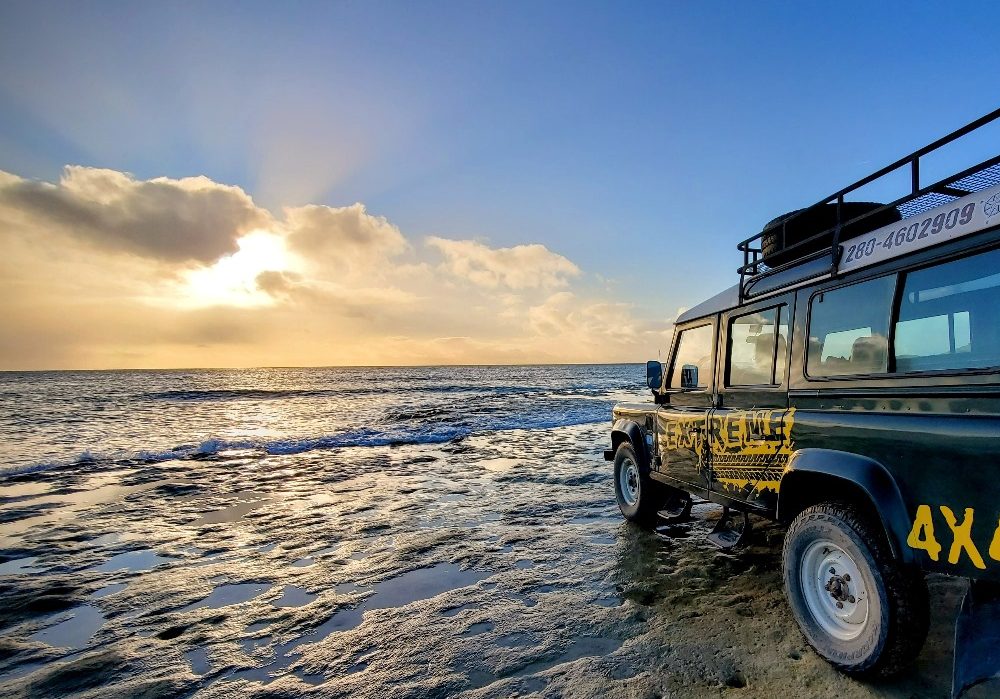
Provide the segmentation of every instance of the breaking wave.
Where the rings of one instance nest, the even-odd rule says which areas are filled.
[[[602,422],[608,419],[608,407],[602,404],[599,409],[572,410],[560,414],[512,415],[493,419],[481,424],[454,424],[448,422],[382,429],[362,428],[325,436],[272,439],[231,439],[209,438],[196,445],[187,444],[160,451],[140,450],[129,453],[101,454],[85,451],[74,459],[22,465],[0,468],[0,478],[25,475],[60,468],[101,464],[126,465],[214,457],[226,452],[245,451],[255,452],[258,456],[299,454],[312,451],[357,447],[379,447],[421,444],[437,444],[458,441],[475,434],[516,430],[541,430]],[[432,417],[428,414],[420,417]]]

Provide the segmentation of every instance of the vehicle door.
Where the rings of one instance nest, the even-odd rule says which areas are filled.
[[[708,455],[711,477],[711,489],[721,495],[772,511],[776,507],[779,482],[792,448],[790,436],[794,411],[788,411],[787,391],[790,348],[790,320],[793,316],[794,295],[787,295],[730,311],[722,315],[719,331],[722,337],[716,371],[717,404],[710,418]]]
[[[714,399],[714,383],[715,349],[717,341],[717,316],[684,324],[675,333],[669,366],[665,380],[666,403],[657,410],[657,454],[659,458],[657,469],[663,474],[690,486],[707,491],[710,483],[706,469],[707,421]]]

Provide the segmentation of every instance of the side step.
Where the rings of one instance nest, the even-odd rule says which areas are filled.
[[[662,508],[657,512],[657,516],[662,520],[664,524],[679,524],[690,520],[693,501],[691,497],[674,496],[668,499]]]
[[[741,520],[739,523],[733,521],[733,514],[728,507],[724,507],[722,516],[716,524],[711,533],[707,535],[707,540],[722,550],[735,550],[745,547],[749,542],[752,529],[752,525],[748,514],[744,512],[736,513],[735,518]]]

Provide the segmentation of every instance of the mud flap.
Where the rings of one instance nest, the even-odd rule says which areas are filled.
[[[955,699],[968,689],[981,682],[1000,677],[1000,583],[972,580],[956,621],[952,697]]]

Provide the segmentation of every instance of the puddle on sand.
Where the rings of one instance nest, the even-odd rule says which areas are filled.
[[[210,670],[211,666],[208,660],[208,653],[206,649],[202,648],[196,648],[192,650],[185,652],[185,656],[192,669],[192,673],[198,676],[207,674]]]
[[[524,459],[504,457],[480,459],[478,465],[490,471],[508,471],[518,466],[524,462]]]
[[[95,571],[108,572],[126,569],[132,571],[142,571],[149,570],[159,565],[171,562],[175,559],[158,556],[155,551],[150,549],[125,552],[113,556],[102,564],[90,569]]]
[[[74,649],[84,648],[104,623],[105,619],[99,608],[89,605],[82,605],[71,610],[72,617],[39,631],[32,636],[32,640],[41,641],[51,646]]]
[[[479,622],[471,625],[465,632],[460,635],[463,637],[470,637],[486,633],[493,630],[494,624],[490,622]]]
[[[424,599],[428,599],[449,591],[472,585],[491,574],[484,571],[464,570],[454,563],[443,563],[431,567],[414,570],[374,585],[375,594],[368,597],[356,607],[339,611],[311,632],[289,642],[275,646],[274,653],[277,660],[269,665],[235,673],[230,679],[243,679],[268,683],[280,676],[282,670],[288,667],[294,659],[291,653],[297,646],[319,641],[332,633],[345,631],[359,626],[366,611],[399,607]]]
[[[106,597],[121,591],[127,587],[127,583],[114,583],[101,588],[90,594],[89,597],[93,599]]]
[[[291,585],[285,585],[282,596],[276,600],[272,601],[271,604],[276,607],[299,607],[310,603],[316,599],[317,595],[309,593],[302,588]]]
[[[33,566],[38,559],[37,555],[32,557],[28,557],[10,560],[0,564],[0,575],[13,575],[30,574],[42,572],[43,568]]]
[[[216,510],[203,513],[199,518],[192,523],[194,526],[198,526],[208,524],[231,523],[241,518],[248,513],[269,503],[273,502],[273,498],[267,497],[259,497],[255,499],[242,500],[233,505]]]
[[[271,589],[272,585],[257,583],[243,583],[239,584],[221,585],[215,588],[209,596],[197,602],[176,611],[185,612],[207,607],[213,609],[242,603],[258,597]]]

